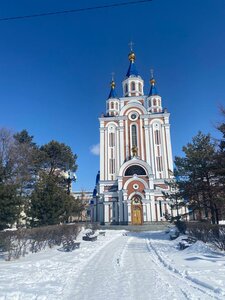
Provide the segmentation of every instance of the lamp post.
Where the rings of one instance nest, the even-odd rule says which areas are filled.
[[[68,196],[69,195],[71,191],[71,187],[72,181],[76,182],[77,178],[76,174],[73,172],[69,170],[66,172],[67,191]]]

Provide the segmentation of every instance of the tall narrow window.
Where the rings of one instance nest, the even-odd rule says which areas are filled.
[[[131,82],[131,90],[134,91],[135,89],[135,82]]]
[[[139,92],[143,91],[142,90],[141,83],[138,84]]]
[[[163,170],[162,157],[160,156],[161,157],[156,157],[157,167],[157,171],[160,172]]]
[[[128,91],[128,84],[126,82],[125,87],[125,93],[129,92]]]
[[[132,138],[132,147],[136,146],[137,148],[137,129],[136,125],[132,125],[131,128],[132,133],[131,131]]]
[[[109,147],[114,147],[115,145],[115,134],[113,133],[109,133]]]
[[[155,130],[155,144],[158,145],[161,143],[160,140],[160,134],[159,130]]]
[[[111,109],[114,109],[114,104],[115,103],[111,102]]]
[[[115,172],[115,159],[109,159],[109,172],[110,174],[114,174]]]

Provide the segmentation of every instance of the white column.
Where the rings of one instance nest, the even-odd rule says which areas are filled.
[[[168,178],[168,157],[167,146],[165,140],[165,125],[162,125],[161,130],[162,128],[161,132],[162,136],[162,149],[161,147],[162,154],[163,170],[164,178]]]
[[[159,201],[154,202],[156,203],[157,213],[158,221],[162,220],[161,219],[160,212],[159,204]]]
[[[146,220],[147,222],[151,222],[152,221],[152,217],[151,210],[150,202],[149,202],[147,203],[146,204]]]
[[[152,221],[156,221],[155,206],[155,199],[154,195],[152,195],[150,196],[151,200],[151,204],[150,202],[151,208]]]
[[[131,205],[130,201],[126,204],[128,204],[128,222],[131,222]]]
[[[170,126],[169,124],[165,124],[165,130],[166,142],[167,148],[168,162],[168,166],[171,171],[173,171],[173,165],[172,150],[171,143],[170,130]]]
[[[150,142],[150,146],[151,150],[150,152],[151,158],[151,162],[152,170],[155,178],[156,176],[155,160],[154,142],[153,139],[153,128],[151,124],[149,130]]]
[[[147,222],[147,207],[145,202],[143,205],[143,221],[146,222]]]
[[[116,127],[116,148],[115,146],[116,152],[115,154],[116,158],[116,175],[118,174],[121,164],[120,149],[120,142],[119,129],[120,128]]]
[[[118,191],[122,189],[123,187],[123,177],[122,176],[118,176],[117,178],[118,182]]]
[[[120,120],[119,123],[119,127],[120,143],[120,167],[123,164],[124,160],[124,131],[123,120]]]
[[[146,151],[146,160],[149,165],[151,165],[150,157],[151,155],[150,147],[149,132],[148,119],[145,119],[144,122],[145,139]]]
[[[104,127],[101,127],[104,126],[104,122],[101,122],[100,125],[101,126],[100,130],[100,180],[105,180],[105,176],[104,159],[105,158],[104,151],[105,144],[104,135]]]
[[[144,140],[143,133],[143,121],[144,120],[140,119],[140,139],[139,143],[141,146],[141,154],[139,151],[142,160],[145,160],[144,153],[144,142],[143,138]]]
[[[119,193],[118,197],[119,201],[119,222],[121,225],[124,221],[123,214],[123,197],[122,190],[119,190],[118,193]]]
[[[145,207],[146,219],[145,221],[149,222],[152,219],[150,213],[150,193],[149,189],[146,189],[145,192],[146,204],[145,202],[146,209]]]
[[[126,158],[127,160],[130,155],[129,150],[128,136],[129,132],[128,127],[128,122],[129,121],[125,120],[125,125],[126,137],[125,148]]]
[[[109,221],[109,204],[104,204],[104,216],[105,222],[109,223],[110,219]]]
[[[127,191],[123,190],[123,194],[124,208],[124,221],[126,225],[128,222],[128,210],[127,195]]]
[[[108,148],[109,150],[108,143],[108,131],[106,127],[105,129],[105,135],[104,133],[105,140],[104,147],[105,145],[104,149],[105,163],[105,179],[103,180],[108,180],[109,175],[108,170]]]

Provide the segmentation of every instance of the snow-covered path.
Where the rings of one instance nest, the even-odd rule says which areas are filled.
[[[63,252],[61,248],[55,247],[35,254],[31,254],[14,261],[5,261],[0,258],[0,300],[104,300],[168,300],[180,300],[184,299],[195,300],[225,299],[225,255],[221,252],[216,252],[200,241],[183,251],[177,250],[177,245],[182,237],[170,242],[167,234],[163,232],[141,232],[137,233],[114,230],[106,230],[106,236],[99,236],[96,242],[82,242],[82,232],[78,239],[81,243],[81,248],[71,252]]]
[[[72,299],[81,300],[106,300],[116,300],[121,299],[126,300],[139,300],[180,299],[223,299],[218,297],[213,293],[189,280],[172,272],[162,264],[150,241],[151,234],[145,233],[140,233],[136,234],[129,234],[126,236],[121,236],[109,243],[98,252],[92,258],[82,271],[75,275],[78,279],[67,296],[68,300]]]

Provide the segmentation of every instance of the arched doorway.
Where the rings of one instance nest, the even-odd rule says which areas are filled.
[[[141,199],[139,196],[136,195],[132,198],[131,203],[131,219],[132,225],[142,225],[143,223],[143,209]]]

